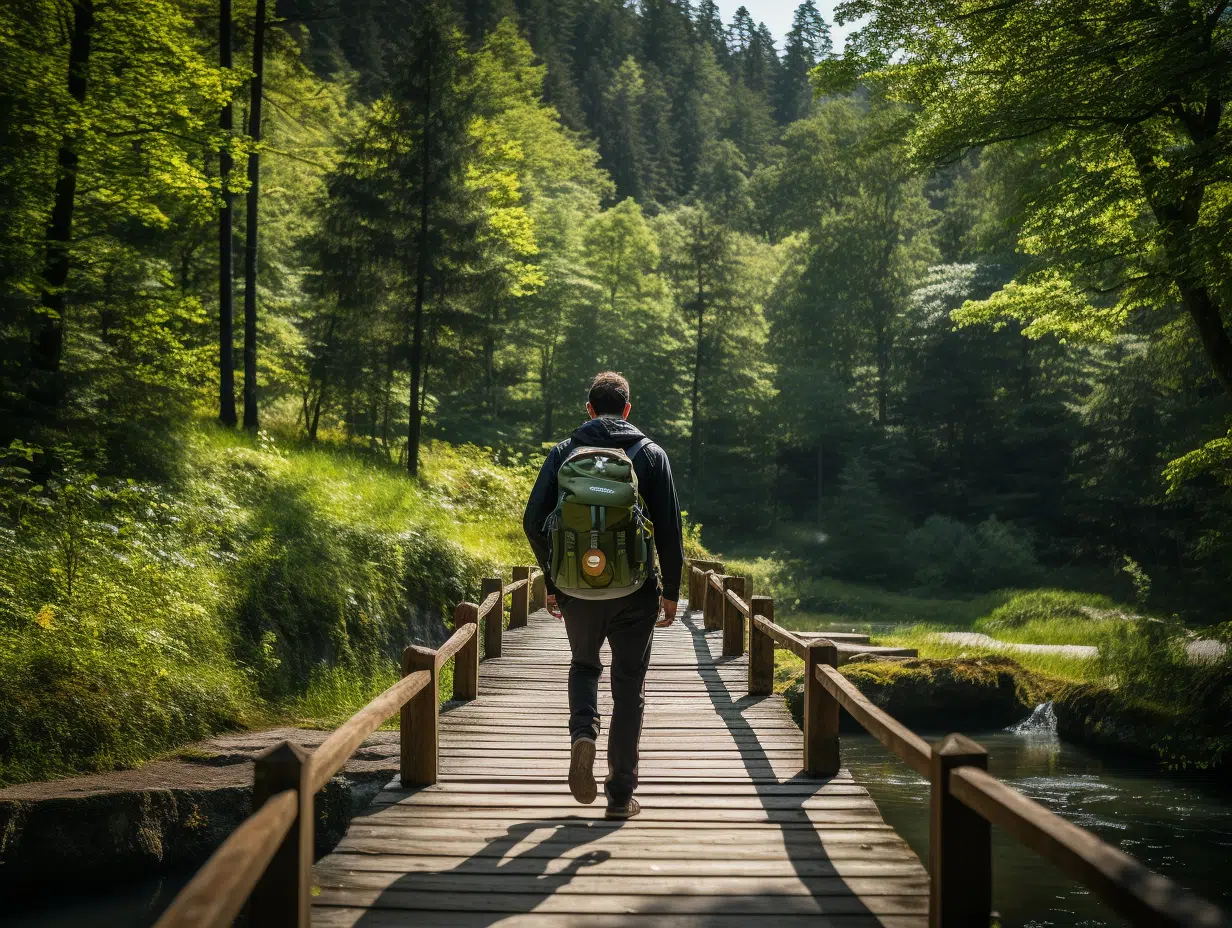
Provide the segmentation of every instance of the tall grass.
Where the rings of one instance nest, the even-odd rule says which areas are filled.
[[[479,579],[510,563],[530,563],[519,519],[534,469],[478,448],[431,444],[425,449],[422,480],[414,481],[393,464],[345,448],[279,442],[267,435],[251,437],[204,423],[185,430],[177,475],[161,484],[103,477],[71,468],[44,488],[35,488],[11,467],[0,490],[0,783],[138,764],[153,755],[220,730],[286,720],[328,725],[345,717],[397,678],[397,654],[407,642],[435,643],[445,636],[444,621],[457,600],[478,594]]]

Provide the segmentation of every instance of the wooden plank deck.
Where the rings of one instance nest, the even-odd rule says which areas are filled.
[[[647,926],[737,926],[757,920],[777,926],[923,928],[927,923],[928,879],[917,857],[882,819],[867,792],[844,771],[826,781],[801,776],[802,736],[779,697],[746,697],[746,658],[722,658],[720,631],[704,633],[697,613],[655,634],[640,765],[642,815],[626,823],[604,822],[602,793],[593,806],[578,805],[569,794],[566,677],[570,654],[562,625],[540,610],[525,628],[505,632],[502,658],[482,663],[479,699],[441,712],[440,784],[408,793],[393,783],[351,827],[337,848],[315,866],[313,922],[321,926]],[[605,726],[611,702],[606,669],[599,690]],[[607,769],[602,737],[595,772]]]

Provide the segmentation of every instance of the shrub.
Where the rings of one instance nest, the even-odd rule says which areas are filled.
[[[901,577],[901,540],[908,526],[890,500],[880,489],[868,462],[858,457],[852,459],[842,471],[840,493],[828,519],[829,533],[823,558],[823,566],[846,579],[894,584]]]
[[[957,590],[986,591],[1002,587],[1029,583],[1038,575],[1039,569],[1030,541],[1026,536],[993,517],[973,528],[946,516],[934,515],[906,536],[904,547],[904,559],[910,567],[915,583],[924,590]]]
[[[1118,699],[1129,704],[1138,703],[1168,712],[1177,723],[1161,734],[1153,746],[1166,767],[1232,768],[1232,648],[1215,658],[1197,660],[1186,651],[1191,635],[1177,619],[1117,623],[1100,644],[1099,669],[1116,691]],[[1232,630],[1232,622],[1209,631],[1212,636],[1226,640]]]
[[[1115,603],[1106,596],[1045,588],[1014,593],[1008,601],[994,610],[977,624],[982,630],[993,631],[1020,628],[1031,623],[1068,622],[1088,623],[1125,615],[1118,611]]]

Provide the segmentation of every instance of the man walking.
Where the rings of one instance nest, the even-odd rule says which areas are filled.
[[[667,627],[675,618],[684,555],[679,505],[667,454],[626,420],[631,409],[629,382],[617,372],[601,372],[592,381],[586,407],[591,419],[547,454],[524,514],[524,529],[545,576],[548,610],[564,621],[572,653],[569,682],[571,752],[569,787],[578,802],[592,803],[597,795],[593,766],[599,732],[598,685],[601,673],[600,648],[606,638],[611,648],[611,689],[614,703],[608,738],[607,819],[628,819],[641,810],[633,794],[637,785],[638,751],[644,708],[644,685],[655,627]]]

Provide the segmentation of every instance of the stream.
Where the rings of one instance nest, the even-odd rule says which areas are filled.
[[[989,750],[989,771],[1038,802],[1225,909],[1232,910],[1232,797],[1218,791],[1211,778],[1197,772],[1163,775],[1143,765],[1096,755],[1057,738],[1050,705],[1038,707],[1032,718],[1009,730],[969,733]],[[1086,890],[994,826],[993,834],[993,903],[1003,928],[1101,928],[1126,924]],[[869,735],[843,736],[842,759],[857,781],[868,789],[887,823],[898,830],[927,865],[929,817],[929,784]],[[934,741],[938,733],[924,735]]]

